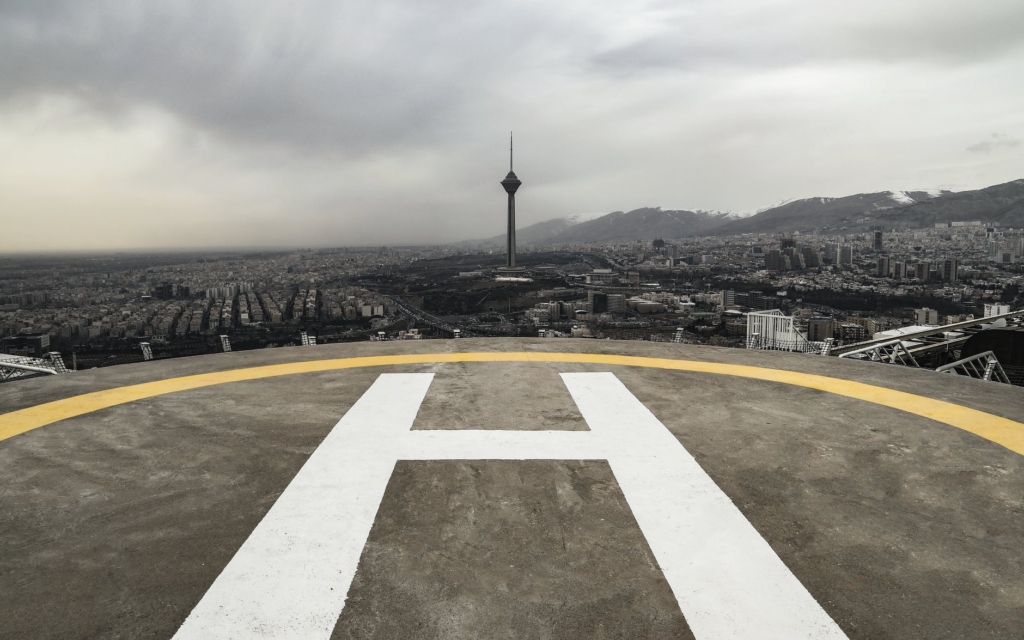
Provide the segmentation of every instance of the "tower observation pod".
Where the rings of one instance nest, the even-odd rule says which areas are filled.
[[[512,138],[510,133],[510,170],[501,183],[508,196],[507,246],[507,254],[506,269],[512,269],[516,268],[515,211],[515,194],[522,183],[513,171],[513,153]]]

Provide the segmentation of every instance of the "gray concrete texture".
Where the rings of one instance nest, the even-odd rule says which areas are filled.
[[[557,373],[571,371],[612,371],[662,421],[733,501],[834,620],[852,638],[1024,638],[1024,467],[1021,456],[970,433],[904,412],[805,388],[727,376],[601,365],[522,363],[454,363],[331,371],[227,384],[152,398],[73,418],[0,442],[0,638],[169,638],[327,433],[381,372],[432,371],[436,374],[413,429],[588,429]],[[334,638],[688,638],[690,631],[606,463],[578,461],[402,461],[390,480]],[[299,347],[136,364],[0,385],[0,412],[87,392],[170,377],[281,362],[409,352],[492,351],[582,351],[737,363],[830,375],[943,399],[1018,420],[1024,419],[1024,389],[891,366],[818,357],[662,344],[533,339],[435,341]]]

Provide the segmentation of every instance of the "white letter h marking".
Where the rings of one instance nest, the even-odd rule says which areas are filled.
[[[382,374],[321,443],[181,626],[174,639],[261,638],[329,639],[341,612],[364,546],[397,460],[607,460],[611,469],[695,636],[699,639],[752,638],[846,638],[842,632],[731,501],[661,422],[611,373],[568,373],[560,375],[589,427],[589,432],[462,430],[458,431],[410,430],[434,374]]]

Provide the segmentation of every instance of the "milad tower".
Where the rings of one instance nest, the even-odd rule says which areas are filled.
[[[505,269],[510,270],[516,268],[515,212],[515,194],[522,183],[517,177],[513,170],[513,154],[512,137],[510,133],[510,171],[501,183],[508,195],[508,215],[507,238],[507,259]]]

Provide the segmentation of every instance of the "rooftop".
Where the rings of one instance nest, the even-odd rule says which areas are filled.
[[[420,637],[679,637],[715,638],[756,633],[778,637],[1017,637],[1024,626],[1024,493],[1024,389],[920,370],[836,358],[671,344],[545,339],[464,339],[294,347],[149,362],[0,384],[0,581],[0,637]]]

